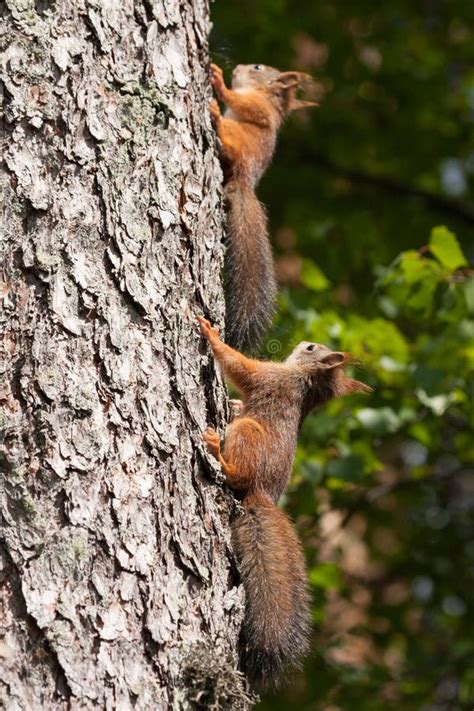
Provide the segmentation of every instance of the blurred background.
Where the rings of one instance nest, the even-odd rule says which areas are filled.
[[[228,80],[236,63],[260,63],[312,73],[316,80],[315,96],[321,107],[294,114],[283,128],[275,158],[258,191],[268,209],[281,289],[279,316],[261,356],[283,358],[299,340],[314,340],[351,353],[364,364],[356,375],[374,386],[374,394],[336,401],[307,420],[302,433],[292,483],[283,503],[294,518],[306,550],[313,600],[314,631],[311,654],[301,675],[294,675],[288,688],[262,700],[259,709],[346,711],[389,709],[447,711],[474,707],[474,435],[474,273],[471,267],[474,255],[474,4],[472,0],[392,0],[384,4],[365,1],[227,0],[213,4],[212,58],[224,68]]]

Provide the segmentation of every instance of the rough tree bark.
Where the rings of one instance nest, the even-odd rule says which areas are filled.
[[[218,476],[201,444],[200,434],[209,422],[223,426],[226,393],[195,327],[195,314],[204,313],[221,323],[223,311],[220,271],[222,264],[221,176],[208,109],[208,0],[38,0],[7,0],[4,12],[5,86],[5,194],[2,304],[1,418],[3,639],[0,645],[3,705],[8,709],[130,709],[245,708],[247,695],[237,668],[237,642],[244,598],[233,569],[228,523],[233,498],[216,483]]]

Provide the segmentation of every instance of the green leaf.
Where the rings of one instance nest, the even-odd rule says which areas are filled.
[[[317,292],[325,290],[330,286],[330,282],[316,264],[310,260],[304,260],[303,263],[301,275],[301,281],[307,288]]]
[[[424,311],[426,315],[428,315],[432,305],[434,293],[437,285],[437,282],[428,274],[426,274],[424,279],[412,292],[406,302],[407,305],[414,309]]]
[[[389,357],[402,364],[407,362],[409,356],[407,343],[404,337],[395,324],[382,318],[377,318],[368,320],[355,315],[350,315],[347,329],[341,339],[341,347],[355,356],[359,356],[367,364],[369,355],[378,360],[381,357]]]
[[[463,266],[467,266],[467,262],[458,243],[456,236],[443,226],[439,226],[432,230],[429,245],[430,250],[432,253],[442,265],[453,271]]]
[[[310,582],[313,586],[322,588],[326,590],[334,589],[336,590],[340,590],[342,586],[342,581],[340,571],[336,564],[330,562],[326,562],[318,565],[310,570],[309,577]]]
[[[410,250],[403,253],[401,257],[400,267],[407,283],[412,284],[424,278],[426,271],[425,260],[423,260],[420,254],[414,250]]]
[[[409,427],[409,432],[411,436],[427,447],[431,445],[434,439],[434,435],[432,431],[428,425],[422,422],[418,422]]]

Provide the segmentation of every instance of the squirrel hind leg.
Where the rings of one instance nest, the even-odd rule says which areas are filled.
[[[221,452],[221,445],[219,436],[213,428],[208,427],[202,437],[209,451],[220,464],[223,472],[227,478],[234,477],[236,473],[236,467],[225,460]]]
[[[219,437],[214,429],[209,426],[203,434],[202,438],[206,445],[209,452],[213,455],[216,460],[220,461],[221,456],[220,445],[220,441]]]
[[[222,454],[220,440],[218,435],[214,429],[210,427],[204,433],[202,437],[209,451],[220,464],[222,471],[225,476],[227,485],[235,491],[247,491],[251,482],[251,478],[246,474],[239,471],[237,467],[229,461],[229,457]]]

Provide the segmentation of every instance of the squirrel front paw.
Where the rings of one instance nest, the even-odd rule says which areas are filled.
[[[223,74],[223,70],[219,66],[215,64],[211,64],[211,84],[219,97],[226,89]]]
[[[210,104],[210,111],[211,117],[214,122],[217,122],[221,117],[221,113],[220,108],[216,100],[214,99],[213,99]]]
[[[209,426],[203,434],[202,438],[206,445],[210,453],[219,461],[220,455],[220,440],[218,435],[214,429]]]
[[[217,327],[212,327],[209,321],[201,316],[196,317],[200,325],[200,329],[203,336],[209,341],[219,337],[219,333]]]

